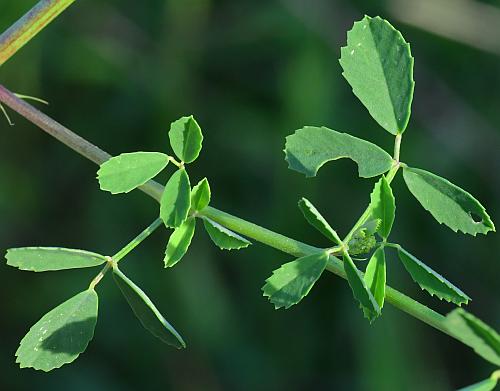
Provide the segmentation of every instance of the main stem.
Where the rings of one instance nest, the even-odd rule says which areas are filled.
[[[62,12],[76,0],[41,0],[29,11],[8,29],[0,35],[0,66],[3,64]]]
[[[4,87],[0,85],[0,101],[24,117],[61,142],[88,159],[99,164],[109,159],[110,155],[76,134],[27,103],[18,98],[11,92]],[[296,257],[307,255],[322,250],[315,247],[290,238],[214,208],[209,206],[199,213],[238,233]],[[392,288],[387,285],[386,290],[386,301],[405,312],[450,336],[454,337],[451,331],[447,328],[444,316]],[[163,186],[154,181],[149,181],[139,189],[156,200],[160,202]],[[330,256],[327,270],[345,279],[346,275],[341,261],[334,256]],[[387,176],[394,176],[399,165],[395,164]]]

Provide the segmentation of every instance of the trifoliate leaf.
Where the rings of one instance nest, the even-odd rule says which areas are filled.
[[[445,179],[426,171],[414,168],[406,167],[403,172],[404,179],[410,191],[425,209],[430,212],[439,223],[443,223],[456,232],[459,230],[466,234],[470,234],[474,236],[479,232],[485,234],[490,231],[495,231],[495,227],[484,207],[469,193]]]
[[[273,272],[272,276],[267,279],[265,284],[262,289],[263,295],[268,297],[270,301],[274,304],[276,309],[284,307],[286,309],[299,302],[307,295],[326,267],[328,260],[328,254],[324,252],[320,252],[311,255],[299,258],[294,261],[285,264]]]
[[[231,250],[232,249],[238,249],[245,248],[252,243],[248,240],[232,231],[214,221],[208,218],[204,217],[203,220],[204,226],[207,232],[214,243],[221,249]]]
[[[478,383],[473,384],[469,386],[462,388],[456,391],[490,391],[494,390],[497,384],[498,380],[498,376],[493,376],[489,378]]]
[[[310,201],[303,197],[298,204],[299,208],[307,221],[311,225],[333,242],[339,244],[338,237],[336,233],[333,229],[323,217]]]
[[[211,192],[209,184],[207,178],[203,178],[192,190],[191,195],[191,208],[195,211],[200,211],[209,205],[211,197]]]
[[[179,349],[187,347],[180,334],[174,328],[162,315],[150,299],[139,287],[120,271],[116,265],[113,267],[113,276],[116,283],[138,319],[146,329],[163,342]]]
[[[60,367],[75,360],[86,348],[93,337],[98,313],[98,296],[94,290],[90,289],[80,293],[56,307],[41,318],[29,331],[22,340],[16,354],[17,358],[16,362],[23,368],[29,367],[46,372]]]
[[[160,216],[166,226],[176,228],[180,226],[187,218],[190,207],[191,188],[190,186],[189,177],[185,169],[179,169],[171,176],[166,185],[161,199],[160,208]]]
[[[102,190],[111,192],[113,194],[126,193],[142,185],[155,176],[165,168],[169,161],[168,156],[162,153],[154,152],[137,152],[133,153],[124,153],[118,156],[114,157],[103,163],[97,173],[100,186]]]
[[[373,254],[367,266],[364,277],[367,286],[368,286],[381,310],[383,308],[385,296],[386,274],[386,266],[384,249],[380,246]]]
[[[410,47],[399,32],[387,21],[378,17],[372,18],[366,15],[361,21],[355,22],[353,28],[347,34],[347,46],[341,48],[341,56],[340,63],[343,69],[343,75],[352,87],[354,93],[368,110],[371,115],[384,129],[393,134],[403,133],[409,121],[414,88],[413,71],[414,61],[410,51]]]
[[[470,313],[460,308],[450,312],[446,317],[446,326],[448,330],[453,336],[467,345],[473,348],[476,353],[488,361],[500,367],[500,335],[491,327]]]
[[[286,137],[285,154],[285,158],[289,165],[289,168],[304,174],[308,177],[314,177],[321,166],[323,166],[326,162],[343,158],[349,158],[357,163],[359,176],[367,178],[377,176],[387,171],[391,168],[393,162],[391,156],[378,146],[367,141],[350,135],[346,133],[342,133],[323,127],[317,127],[307,126],[298,130],[290,136]]]
[[[344,269],[346,273],[348,282],[355,298],[360,304],[366,318],[368,318],[371,323],[381,314],[381,310],[368,286],[362,276],[360,272],[356,267],[352,259],[349,254],[345,253],[343,257]]]
[[[166,250],[164,259],[165,267],[171,267],[178,263],[186,253],[194,235],[196,223],[196,219],[194,217],[190,217],[180,226],[174,230],[169,239]]]
[[[202,147],[203,136],[200,127],[192,115],[188,117],[183,117],[173,122],[170,127],[169,136],[170,143],[173,150],[177,157],[182,161],[186,163],[191,163],[198,157]]]
[[[371,200],[370,204],[371,216],[374,219],[380,219],[380,224],[377,231],[383,239],[387,239],[390,233],[395,217],[395,199],[393,195],[392,190],[384,175],[376,184],[373,191],[371,194]]]
[[[91,267],[100,265],[107,261],[105,256],[91,252],[81,250],[52,247],[26,247],[22,248],[15,248],[7,250],[6,258],[8,265],[24,270],[38,272]]]
[[[411,276],[414,281],[419,284],[420,287],[430,293],[432,297],[434,295],[441,299],[460,305],[463,303],[467,304],[470,299],[470,297],[428,266],[408,252],[400,246],[398,246],[398,255],[404,266]]]

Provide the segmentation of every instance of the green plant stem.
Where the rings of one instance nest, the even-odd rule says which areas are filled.
[[[110,155],[69,130],[27,103],[17,98],[9,91],[0,85],[0,101],[23,116],[46,132],[88,159],[98,164],[107,160]],[[198,214],[204,215],[238,233],[296,257],[324,250],[287,237],[212,207],[207,207]],[[441,331],[453,337],[453,333],[446,326],[444,316],[392,288],[386,286],[386,300],[397,308]],[[163,186],[156,182],[150,181],[138,188],[159,202],[163,191]],[[342,263],[338,258],[330,256],[327,270],[345,279],[346,275]],[[388,179],[392,180],[400,165],[395,165],[388,174]]]
[[[153,221],[153,222],[131,241],[124,247],[114,255],[112,256],[113,262],[117,263],[127,255],[139,245],[143,241],[153,233],[156,229],[162,225],[162,221],[160,217]]]
[[[397,134],[395,138],[394,150],[393,159],[397,162],[395,163],[399,163],[400,159],[400,152],[401,146],[402,134],[400,133],[398,134]]]
[[[0,66],[3,64],[53,20],[76,0],[41,0],[29,11],[16,22],[8,29],[0,35]]]
[[[47,133],[79,154],[99,165],[111,158],[112,156],[89,142],[62,125],[28,103],[19,98],[13,93],[0,84],[0,101]],[[163,186],[154,181],[150,181],[140,187],[141,190],[158,201],[160,201],[163,190]]]
[[[116,266],[121,259],[122,259],[132,251],[143,241],[153,233],[156,229],[162,225],[162,221],[160,217],[159,217],[145,229],[112,257],[106,257],[107,261],[105,265],[101,270],[91,282],[88,289],[94,289],[96,285],[100,282],[105,275],[111,268]]]

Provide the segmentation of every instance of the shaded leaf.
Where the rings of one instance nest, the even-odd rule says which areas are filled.
[[[207,232],[214,243],[221,249],[226,249],[228,250],[245,248],[252,243],[248,240],[232,231],[214,221],[208,218],[203,217],[204,226]]]
[[[370,210],[371,208],[371,217],[376,220],[380,219],[380,223],[377,228],[377,231],[383,239],[387,239],[391,231],[395,216],[395,199],[390,186],[384,175],[376,184],[371,195]]]
[[[162,153],[156,152],[136,152],[132,153],[124,153],[118,156],[114,157],[103,163],[97,173],[100,186],[102,190],[111,192],[113,194],[126,193],[142,185],[155,176],[165,168],[169,161],[168,156]]]
[[[473,348],[476,353],[488,361],[500,367],[500,336],[495,330],[473,315],[461,308],[457,308],[449,313],[446,317],[446,327],[454,337]]]
[[[191,163],[198,157],[202,147],[203,136],[200,127],[192,115],[187,117],[183,117],[173,122],[170,127],[169,136],[170,143],[173,150],[177,157],[182,161],[186,163]]]
[[[348,282],[355,298],[360,304],[366,318],[368,318],[371,323],[381,314],[380,308],[359,270],[358,270],[349,254],[344,253],[343,259],[344,269],[346,273]]]
[[[209,184],[207,178],[203,178],[192,190],[191,195],[191,208],[195,211],[200,211],[209,205],[211,197],[211,192]]]
[[[119,270],[116,264],[113,269],[114,280],[135,314],[145,328],[163,342],[179,349],[187,346],[180,335],[168,321],[164,318],[150,299],[141,289]]]
[[[67,269],[93,267],[103,264],[106,260],[105,256],[95,253],[82,250],[70,249],[54,247],[26,247],[18,248],[8,249],[6,254],[7,264],[11,266],[16,267],[22,270],[33,271],[37,272],[63,270]]]
[[[171,176],[166,185],[160,203],[160,216],[166,226],[176,228],[180,226],[187,218],[190,207],[191,188],[190,186],[189,177],[185,169],[179,169]]]
[[[166,250],[164,259],[165,267],[171,267],[181,260],[186,253],[194,235],[196,223],[195,217],[190,217],[180,226],[174,230],[169,239]]]
[[[470,299],[471,298],[446,279],[414,256],[398,245],[397,247],[399,257],[406,269],[409,273],[414,281],[423,289],[430,293],[432,297],[434,295],[441,299],[460,305],[463,303],[467,304]]]
[[[272,276],[267,279],[265,284],[262,289],[263,295],[268,297],[270,301],[274,304],[276,309],[284,307],[286,309],[299,302],[309,293],[315,283],[319,278],[327,265],[328,259],[328,254],[324,252],[320,252],[311,255],[299,258],[294,261],[284,264],[278,269],[273,272]]]
[[[21,368],[29,367],[46,372],[60,367],[75,360],[86,348],[93,337],[98,313],[98,296],[94,290],[89,289],[78,294],[56,307],[41,318],[29,331],[22,340],[16,354],[17,358],[16,362],[20,364]]]
[[[312,226],[333,242],[339,244],[338,236],[331,226],[329,224],[323,217],[310,201],[303,197],[298,204],[299,208],[307,221]]]
[[[354,93],[368,110],[371,115],[384,129],[393,134],[403,133],[409,121],[414,88],[413,71],[414,61],[410,51],[410,47],[401,34],[387,21],[378,17],[372,18],[366,15],[361,21],[355,22],[353,28],[347,34],[347,46],[341,48],[341,56],[340,63],[343,69],[343,75],[352,87]]]
[[[323,166],[326,162],[343,158],[349,158],[357,163],[359,176],[367,178],[377,176],[387,171],[391,168],[393,162],[391,156],[378,146],[367,141],[350,135],[346,133],[342,133],[323,127],[316,127],[308,126],[298,130],[293,134],[286,137],[285,154],[285,158],[289,165],[289,168],[304,174],[308,177],[314,177],[321,166]]]
[[[383,308],[385,296],[386,276],[386,266],[384,249],[380,246],[372,255],[366,269],[364,277],[367,286],[368,286],[381,310]]]
[[[486,234],[489,231],[495,231],[494,225],[484,207],[469,193],[445,179],[424,170],[409,167],[405,167],[403,173],[404,179],[409,190],[426,210],[430,212],[439,223],[443,223],[456,232],[459,230],[463,232],[474,236],[478,233]]]

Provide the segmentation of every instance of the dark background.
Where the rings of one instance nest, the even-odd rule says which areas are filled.
[[[283,157],[284,137],[303,125],[324,125],[371,140],[392,152],[392,136],[376,125],[342,77],[338,57],[352,23],[366,14],[388,18],[412,45],[416,85],[412,118],[403,141],[402,160],[443,176],[473,193],[487,208],[493,220],[499,224],[500,169],[500,0],[486,2],[466,1],[335,1],[317,0],[249,1],[81,0],[74,5],[0,69],[0,82],[15,92],[38,96],[51,102],[43,111],[112,154],[141,150],[169,151],[167,133],[171,120],[194,113],[205,134],[203,153],[190,170],[193,183],[206,175],[211,182],[213,206],[314,245],[328,245],[304,221],[295,204],[302,195],[308,197],[344,235],[367,204],[373,181],[357,178],[355,164],[344,160],[329,164],[312,180],[288,169]],[[260,287],[275,268],[292,258],[258,243],[241,252],[223,252],[214,247],[199,225],[191,250],[176,268],[164,270],[162,259],[168,232],[162,228],[125,260],[122,269],[143,287],[185,338],[189,348],[178,352],[155,339],[140,326],[109,277],[99,285],[100,312],[94,340],[78,361],[47,374],[16,367],[14,353],[22,336],[44,313],[86,287],[97,269],[35,274],[1,266],[0,383],[1,390],[56,389],[87,390],[327,390],[450,390],[487,377],[494,368],[460,343],[387,305],[383,316],[371,326],[363,318],[345,281],[326,273],[302,304],[276,312],[261,294]],[[157,204],[139,191],[116,197],[100,191],[95,177],[96,167],[10,111],[15,128],[0,120],[0,249],[30,245],[54,245],[86,249],[108,254],[115,252],[157,216]],[[474,298],[468,309],[498,329],[500,324],[498,270],[499,239],[495,233],[474,237],[455,233],[436,222],[412,197],[398,176],[393,185],[397,198],[397,216],[393,237]],[[454,307],[422,293],[392,254],[388,259],[388,280],[391,285],[444,313]],[[1,0],[0,29],[5,29],[35,3],[27,0]]]

